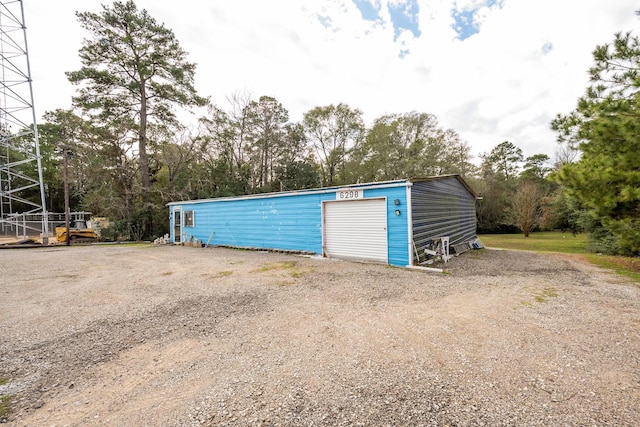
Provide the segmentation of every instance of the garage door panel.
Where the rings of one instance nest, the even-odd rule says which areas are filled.
[[[325,245],[325,250],[328,256],[369,260],[387,262],[387,233],[386,200],[382,199],[328,202],[324,203],[325,233],[324,237]]]

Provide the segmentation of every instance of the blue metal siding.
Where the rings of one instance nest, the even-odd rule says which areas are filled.
[[[388,263],[392,265],[401,266],[405,266],[411,264],[410,255],[408,251],[408,227],[407,216],[406,183],[401,186],[390,188],[370,189],[365,189],[364,194],[365,198],[381,197],[386,197],[387,205],[387,230],[388,252]],[[401,204],[395,206],[394,202],[397,198]],[[396,210],[400,210],[400,215],[396,215]]]
[[[211,245],[227,245],[231,246],[304,251],[322,253],[322,234],[321,201],[336,198],[334,193],[326,194],[307,194],[283,197],[229,199],[186,204],[182,206],[183,211],[195,210],[195,228],[184,227],[182,232],[187,234],[185,241],[189,241],[191,236]],[[210,240],[211,232],[215,233]]]
[[[182,227],[185,242],[195,239],[211,245],[223,245],[269,249],[276,249],[322,253],[322,201],[336,199],[336,191],[329,190],[296,194],[219,199],[171,203],[170,208],[171,218],[176,207],[181,207],[183,213],[189,210],[194,210],[195,227]],[[406,188],[407,182],[399,182],[382,188],[363,188],[365,198],[375,198],[384,197],[387,201],[388,264],[403,266],[410,264],[410,255],[408,251],[408,234]],[[174,224],[170,223],[171,239],[175,243]],[[393,204],[395,199],[400,200],[400,205]],[[396,216],[396,209],[401,210],[401,215]]]

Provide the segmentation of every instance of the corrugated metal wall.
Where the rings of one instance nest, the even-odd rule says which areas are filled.
[[[322,254],[322,201],[334,201],[338,198],[335,191],[319,189],[301,193],[276,194],[271,196],[254,196],[196,201],[178,202],[170,204],[171,241],[176,241],[173,212],[181,207],[183,215],[187,211],[194,211],[194,227],[182,227],[183,241],[188,242],[193,239],[212,245],[221,245],[314,252]],[[399,181],[378,186],[362,186],[365,200],[369,198],[382,198],[386,200],[388,244],[388,264],[405,266],[410,263],[411,255],[408,249],[409,217],[406,211],[407,205],[407,181]]]
[[[263,197],[248,197],[171,203],[171,238],[175,241],[172,212],[180,206],[184,211],[194,210],[194,227],[182,227],[185,242],[193,238],[212,245],[222,245],[303,251],[322,253],[322,201],[336,200],[336,192],[320,189],[302,193],[279,194]],[[372,187],[364,186],[364,198],[385,198],[387,211],[388,263],[392,265],[410,265],[415,254],[410,250],[409,231],[411,225],[413,245],[423,260],[426,242],[436,237],[449,236],[451,246],[476,240],[476,198],[456,176],[412,181],[409,191],[406,180]],[[411,195],[411,202],[407,202],[407,190]],[[411,217],[406,211],[411,206]]]
[[[407,181],[397,187],[389,188],[371,189],[365,190],[365,197],[384,197],[387,199],[388,253],[388,263],[392,265],[403,266],[410,264],[411,254],[408,249],[409,235],[409,216],[407,210]],[[395,210],[400,211],[400,215],[396,215]],[[398,200],[398,205],[394,204],[394,200]]]
[[[185,236],[185,241],[189,241],[191,237],[213,245],[227,245],[231,246],[304,251],[322,253],[322,221],[320,208],[322,200],[335,198],[335,194],[319,194],[304,194],[291,197],[245,198],[197,202],[182,205],[183,212],[190,210],[195,211],[195,227],[184,227],[182,230]]]
[[[414,243],[422,260],[426,243],[433,238],[448,236],[451,246],[461,243],[475,240],[477,227],[476,218],[476,203],[475,198],[455,176],[451,176],[414,182],[411,191],[413,234]]]

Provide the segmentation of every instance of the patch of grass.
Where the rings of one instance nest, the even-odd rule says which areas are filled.
[[[142,249],[154,248],[155,246],[153,243],[149,242],[144,242],[140,241],[136,242],[128,241],[121,241],[123,242],[119,242],[112,244],[115,246],[121,245],[125,245],[128,247]]]
[[[295,267],[297,263],[294,261],[280,261],[282,262],[278,262],[270,264],[265,264],[261,267],[257,270],[261,272],[262,272],[274,270],[285,269],[291,269]]]
[[[173,272],[171,271],[165,271],[167,272],[163,272],[162,275],[164,276],[168,276],[173,274]]]
[[[283,270],[288,271],[290,276],[294,278],[299,278],[303,276],[307,272],[296,269],[297,261],[282,261],[269,264],[265,264],[255,271],[261,272],[265,272],[279,270]]]
[[[558,297],[558,292],[556,288],[550,287],[546,287],[533,295],[535,302],[540,304],[548,302],[552,298]],[[530,301],[522,301],[521,304],[528,307],[533,307],[534,303]]]
[[[3,385],[7,383],[8,381],[8,379],[3,377],[0,377],[0,385]]]
[[[612,270],[617,273],[633,280],[640,286],[640,258],[634,257],[609,256],[605,255],[587,254],[583,257],[593,264],[604,268]]]
[[[212,277],[216,278],[225,277],[229,276],[234,273],[233,272],[232,270],[224,270],[226,271],[221,271],[217,273]]]
[[[586,254],[585,247],[587,240],[587,236],[583,234],[574,235],[570,233],[552,232],[537,232],[531,234],[526,238],[521,234],[487,234],[478,236],[482,243],[487,247],[491,247],[507,249],[537,251],[538,252],[554,252],[574,254]]]
[[[534,296],[535,300],[539,303],[543,303],[547,302],[550,298],[554,298],[558,296],[558,292],[556,288],[545,288],[539,293]]]
[[[11,411],[11,401],[14,397],[10,395],[0,395],[0,419],[1,419],[7,416]]]
[[[202,273],[201,276],[205,278],[212,279],[221,278],[229,276],[233,274],[233,270],[223,270],[225,271],[221,271],[213,273]]]
[[[595,265],[608,269],[631,279],[640,284],[640,257],[609,256],[587,253],[585,249],[587,241],[586,234],[573,235],[569,233],[553,232],[535,232],[526,238],[521,234],[488,234],[478,236],[486,247],[519,250],[526,250],[540,252],[551,252],[578,255]]]
[[[255,271],[264,272],[278,270],[289,270],[295,268],[297,263],[294,261],[282,261],[268,264],[264,264],[259,268]]]

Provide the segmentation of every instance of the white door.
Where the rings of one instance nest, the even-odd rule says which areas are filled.
[[[323,204],[323,215],[324,223],[323,242],[325,255],[330,257],[347,258],[376,261],[388,263],[386,199],[364,199],[349,201],[328,201]]]

